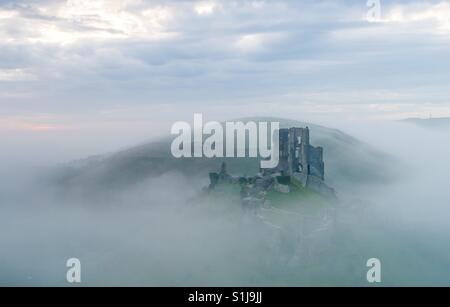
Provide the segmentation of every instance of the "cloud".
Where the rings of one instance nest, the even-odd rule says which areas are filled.
[[[29,80],[33,78],[33,76],[22,69],[21,69],[15,68],[17,69],[0,69],[0,81],[14,81],[25,80]]]
[[[140,2],[134,1],[111,1],[97,0],[93,1],[81,0],[70,0],[55,3],[39,5],[38,4],[14,6],[0,11],[0,19],[7,28],[12,24],[21,23],[23,34],[21,35],[5,31],[4,35],[7,40],[14,42],[24,42],[35,43],[58,44],[64,45],[81,41],[92,40],[123,39],[132,38],[159,39],[172,35],[166,32],[166,24],[172,16],[171,8],[162,6],[148,7],[141,10],[129,10],[130,5]]]
[[[202,1],[195,4],[194,5],[194,9],[197,14],[202,15],[209,15],[213,14],[216,10],[220,8],[220,4],[216,1]]]
[[[447,89],[449,64],[446,58],[450,48],[447,14],[450,6],[443,1],[424,4],[414,1],[382,2],[382,20],[378,23],[369,23],[365,19],[367,8],[365,1],[202,1],[89,1],[83,0],[49,1],[10,1],[0,5],[0,87],[3,113],[13,115],[19,112],[64,112],[108,109],[118,105],[134,105],[167,103],[190,104],[232,103],[245,100],[253,104],[271,97],[280,104],[292,102],[286,98],[291,93],[340,93],[335,98],[334,104],[357,103],[355,93],[370,93],[360,97],[359,103],[419,103],[425,101],[435,103],[450,103]],[[311,102],[298,94],[298,105]],[[315,103],[331,104],[332,96],[326,102],[316,99]],[[401,93],[388,96],[384,93]]]
[[[387,12],[385,17],[381,20],[384,22],[410,26],[412,25],[421,26],[422,30],[426,32],[430,32],[433,34],[450,34],[450,4],[446,2],[432,3],[425,3],[415,3],[412,5],[395,5]]]
[[[245,34],[238,38],[235,44],[236,48],[240,51],[245,53],[262,51],[270,47],[270,45],[281,43],[286,39],[287,39],[287,35],[284,33],[256,33],[254,34]]]

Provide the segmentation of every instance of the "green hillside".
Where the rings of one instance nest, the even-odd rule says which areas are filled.
[[[148,178],[160,175],[167,172],[178,172],[191,178],[193,182],[207,180],[209,172],[218,170],[222,161],[226,161],[229,173],[243,175],[253,175],[259,171],[259,160],[254,158],[183,158],[179,159],[173,158],[170,152],[170,145],[173,137],[169,136],[158,141],[139,145],[116,153],[85,159],[69,163],[57,171],[57,180],[61,187],[83,191],[88,194],[98,190],[106,191],[119,190],[140,182]],[[312,146],[323,146],[324,152],[326,182],[337,190],[360,185],[390,181],[396,175],[392,167],[393,162],[391,157],[348,135],[338,130],[297,121],[275,118],[249,118],[240,120],[245,121],[249,120],[260,121],[280,121],[280,127],[303,127],[308,126],[310,129],[311,141]],[[387,165],[392,165],[388,169]]]

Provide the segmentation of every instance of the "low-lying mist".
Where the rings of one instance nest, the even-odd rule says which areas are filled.
[[[85,197],[79,198],[60,193],[42,169],[36,169],[8,161],[0,171],[0,285],[70,285],[66,280],[66,260],[75,257],[80,259],[82,267],[82,285],[201,286],[296,286],[319,285],[369,285],[366,280],[366,261],[370,258],[380,258],[382,266],[382,285],[450,285],[450,277],[447,273],[450,262],[450,241],[447,234],[450,229],[450,195],[448,184],[450,145],[447,140],[450,132],[449,128],[427,129],[404,123],[380,122],[348,125],[336,124],[342,130],[397,158],[403,166],[392,165],[399,173],[395,182],[375,184],[338,191],[339,203],[333,205],[331,222],[323,227],[319,219],[308,221],[300,217],[297,224],[293,213],[287,212],[294,222],[273,225],[250,213],[243,211],[239,203],[230,198],[202,199],[199,195],[202,188],[208,184],[207,173],[202,180],[173,171],[148,179],[103,199]]]

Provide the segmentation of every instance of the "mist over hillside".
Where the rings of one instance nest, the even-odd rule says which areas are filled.
[[[0,0],[0,286],[195,286],[214,287],[309,286],[450,286],[450,192],[449,188],[450,158],[450,0],[367,1],[267,0],[125,0]],[[279,167],[260,171],[260,158],[201,158],[199,131],[228,131],[209,121],[278,122],[281,129],[280,148]],[[256,133],[253,125],[247,134],[246,153],[266,147],[263,127]],[[214,155],[220,149],[243,153],[241,147],[213,142],[213,135],[203,135],[206,151]],[[80,281],[70,279],[71,264],[81,264]],[[175,158],[171,151],[178,151],[180,157],[194,150],[196,158]],[[190,125],[191,135],[185,139],[170,132],[177,131],[184,136]],[[369,277],[371,270],[380,271],[375,281]],[[237,125],[235,136],[242,136],[242,125]],[[178,298],[165,296],[168,302]]]
[[[98,156],[69,163],[58,170],[55,178],[59,183],[62,189],[95,195],[97,191],[112,193],[139,183],[145,180],[159,176],[167,172],[178,172],[190,178],[193,184],[201,185],[207,182],[209,172],[218,170],[222,161],[226,161],[230,173],[240,175],[255,175],[259,170],[259,159],[252,158],[174,158],[170,151],[170,145],[175,136],[171,136],[157,141],[144,144],[108,155]],[[233,121],[241,121],[245,123],[249,121],[280,122],[280,128],[299,127],[310,127],[311,143],[315,146],[323,146],[324,152],[326,182],[340,190],[361,186],[394,180],[396,170],[391,166],[396,164],[400,169],[400,164],[394,162],[393,157],[353,137],[338,130],[294,120],[275,118],[263,117],[238,119]],[[391,167],[387,168],[388,163]]]
[[[3,171],[0,198],[2,205],[0,240],[2,247],[0,273],[0,285],[65,285],[66,259],[78,257],[83,265],[83,285],[236,286],[366,285],[366,260],[375,256],[383,262],[383,285],[448,285],[450,281],[447,272],[450,256],[448,234],[449,198],[447,184],[448,164],[444,163],[450,152],[446,139],[449,130],[435,131],[401,123],[378,122],[374,124],[351,125],[353,130],[364,143],[337,130],[310,125],[312,144],[324,146],[327,180],[332,180],[341,193],[339,204],[322,205],[303,199],[265,210],[258,216],[246,214],[231,197],[200,199],[197,194],[208,181],[208,172],[219,167],[221,161],[187,160],[177,163],[175,158],[150,165],[146,158],[149,152],[162,160],[170,140],[147,144],[114,154],[80,161],[64,166],[63,174],[42,177],[42,170],[35,175],[28,169]],[[243,173],[239,163],[246,163],[237,160],[230,172]],[[341,172],[339,167],[350,167],[356,176]],[[304,124],[287,122],[287,126]],[[379,177],[379,173],[394,176]]]

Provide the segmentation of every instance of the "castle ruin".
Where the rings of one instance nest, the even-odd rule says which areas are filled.
[[[323,147],[315,147],[310,144],[310,136],[308,127],[303,128],[294,127],[279,129],[279,162],[277,167],[270,169],[261,169],[260,173],[253,177],[235,177],[227,174],[225,162],[222,165],[220,173],[210,173],[210,189],[221,182],[229,182],[240,183],[242,187],[241,195],[244,203],[248,202],[257,203],[257,200],[263,202],[262,195],[271,189],[281,193],[290,193],[292,185],[302,186],[328,197],[335,197],[335,191],[324,182],[325,178],[325,170],[323,158]]]
[[[323,147],[314,147],[310,145],[309,128],[305,128],[287,128],[279,130],[279,163],[277,167],[268,171],[272,173],[279,172],[287,176],[292,176],[296,174],[303,174],[306,176],[314,176],[324,181]]]
[[[294,128],[284,128],[279,130],[279,163],[277,167],[273,169],[268,169],[262,170],[263,175],[281,174],[283,176],[288,176],[292,181],[300,184],[322,194],[329,195],[334,195],[334,190],[325,184],[325,168],[323,158],[323,147],[315,147],[310,144],[310,135],[308,127],[302,128],[292,127]]]

